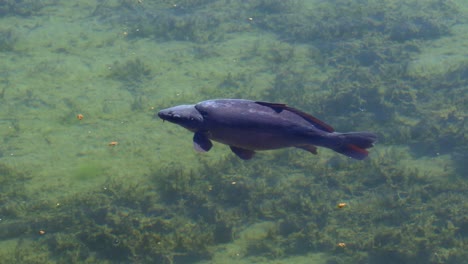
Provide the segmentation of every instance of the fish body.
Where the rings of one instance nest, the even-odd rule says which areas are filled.
[[[316,146],[328,148],[355,159],[364,159],[368,154],[367,148],[371,148],[376,140],[376,135],[369,132],[360,132],[338,133],[330,126],[309,114],[283,104],[239,99],[217,99],[204,101],[193,105],[182,105],[164,109],[158,112],[158,116],[162,119],[179,125],[193,132],[194,148],[199,151],[209,151],[212,146],[211,140],[228,145],[237,156],[246,160],[252,158],[256,150],[269,150],[290,147],[300,148],[316,154]]]

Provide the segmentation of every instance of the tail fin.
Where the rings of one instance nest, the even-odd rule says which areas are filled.
[[[342,154],[355,159],[362,160],[368,156],[368,151],[365,149],[372,147],[374,142],[377,140],[377,136],[373,133],[369,132],[352,132],[348,133],[340,133],[340,135],[343,139],[343,143],[338,147],[332,149],[335,151]]]

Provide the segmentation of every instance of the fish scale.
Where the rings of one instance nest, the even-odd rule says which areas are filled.
[[[251,159],[257,150],[270,150],[291,147],[299,148],[317,155],[317,147],[322,147],[334,150],[339,153],[355,159],[362,160],[368,156],[367,149],[372,147],[377,139],[376,133],[368,132],[351,132],[343,133],[335,132],[332,126],[305,112],[281,103],[273,103],[241,99],[215,99],[200,102],[196,104],[175,106],[159,111],[158,116],[162,119],[181,126],[194,133],[193,141],[196,151],[207,152],[213,147],[212,140],[229,146],[232,151],[240,158],[246,160]]]

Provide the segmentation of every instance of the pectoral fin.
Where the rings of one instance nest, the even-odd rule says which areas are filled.
[[[206,152],[210,150],[211,149],[213,145],[212,143],[204,133],[200,132],[196,132],[194,135],[193,139],[194,149],[199,152]]]
[[[249,150],[236,147],[232,146],[230,146],[231,149],[233,153],[234,153],[240,158],[244,160],[248,160],[252,158],[254,156],[255,152],[253,150]]]

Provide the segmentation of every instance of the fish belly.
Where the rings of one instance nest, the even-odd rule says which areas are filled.
[[[229,130],[224,130],[210,131],[209,138],[213,140],[230,146],[234,146],[245,149],[254,150],[268,150],[303,145],[305,142],[299,138],[289,135],[282,133],[274,133],[266,131],[250,131],[231,129]]]

